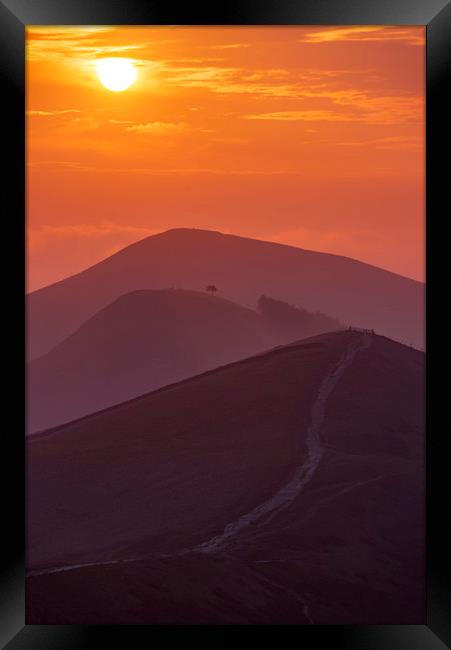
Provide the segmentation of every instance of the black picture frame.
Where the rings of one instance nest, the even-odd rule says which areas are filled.
[[[295,634],[299,644],[309,648],[318,644],[352,650],[432,650],[451,647],[451,605],[449,575],[450,534],[446,527],[449,502],[448,460],[444,452],[447,435],[444,415],[448,397],[445,380],[432,386],[432,380],[449,366],[442,341],[449,339],[448,327],[440,316],[432,325],[432,308],[438,310],[448,297],[438,289],[449,254],[447,245],[440,236],[441,218],[446,218],[448,170],[441,156],[444,148],[449,157],[448,105],[445,98],[451,75],[450,37],[451,4],[445,0],[267,0],[244,0],[228,4],[177,4],[153,0],[0,0],[0,66],[3,119],[2,155],[7,175],[2,187],[4,215],[10,225],[4,253],[15,251],[16,268],[12,282],[11,268],[5,269],[3,286],[13,318],[7,320],[5,352],[8,395],[17,397],[14,416],[3,432],[3,460],[12,470],[4,489],[3,537],[4,549],[1,560],[0,623],[0,645],[11,650],[88,648],[110,643],[135,647],[156,640],[161,633],[164,645],[181,648],[174,635],[182,633],[183,644],[194,640],[192,636],[197,628],[196,642],[213,648],[232,638],[232,627],[166,628],[158,626],[43,626],[25,625],[24,460],[24,351],[25,313],[23,295],[25,283],[25,129],[25,87],[24,29],[28,25],[127,25],[304,25],[350,25],[355,24],[426,25],[427,43],[426,207],[427,257],[427,565],[427,620],[425,625],[355,626],[296,626]],[[268,641],[274,632],[274,641],[282,644],[286,628],[266,625],[263,632]],[[241,626],[240,640],[253,643],[259,631],[251,626]],[[3,407],[11,412],[12,404]]]

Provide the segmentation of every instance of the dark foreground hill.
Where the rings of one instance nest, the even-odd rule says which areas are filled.
[[[203,230],[177,229],[149,237],[126,248],[83,272],[32,293],[27,297],[28,348],[29,358],[37,358],[65,339],[89,318],[121,295],[139,289],[159,289],[173,287],[203,291],[206,285],[214,283],[224,297],[252,308],[262,294],[314,311],[319,310],[347,324],[370,328],[391,338],[419,346],[424,346],[424,285],[420,283],[349,258]]]
[[[169,384],[279,345],[340,327],[338,322],[322,314],[313,314],[267,298],[261,298],[257,312],[224,299],[197,292],[178,290],[141,290],[122,296],[91,318],[73,334],[45,355],[29,364],[27,379],[28,390],[27,417],[29,433],[67,422]]]
[[[345,331],[313,338],[223,367],[37,436],[28,441],[27,476],[27,623],[32,624],[204,624],[208,623],[425,624],[424,588],[424,354],[386,339],[359,332]]]

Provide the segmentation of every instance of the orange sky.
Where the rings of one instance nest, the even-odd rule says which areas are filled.
[[[424,141],[425,35],[424,27],[301,27],[211,27],[27,28],[27,188],[28,280],[30,290],[46,285],[89,266],[135,240],[172,227],[198,227],[245,235],[353,257],[414,278],[424,280]],[[95,70],[96,60],[113,56],[131,58],[138,68],[138,80],[125,92],[110,92],[101,85]]]

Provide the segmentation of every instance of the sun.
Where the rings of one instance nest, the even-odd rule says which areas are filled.
[[[120,92],[129,88],[135,81],[137,77],[137,71],[135,66],[130,60],[122,58],[106,58],[96,62],[96,68],[98,77],[103,86],[109,90],[115,92]]]

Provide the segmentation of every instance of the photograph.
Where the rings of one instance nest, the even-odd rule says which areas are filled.
[[[26,622],[32,625],[422,625],[426,624],[425,421],[425,26],[41,26],[25,28],[26,174]]]

